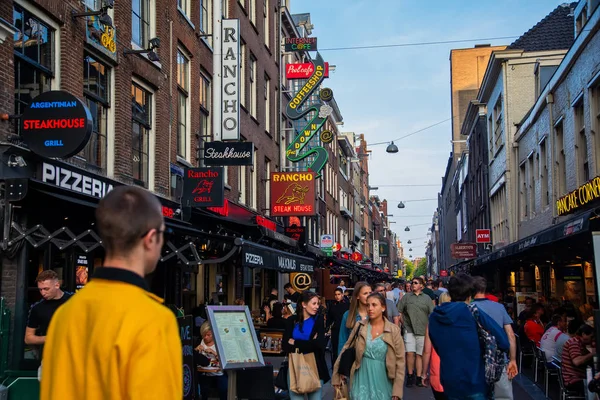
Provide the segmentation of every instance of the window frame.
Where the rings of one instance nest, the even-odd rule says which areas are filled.
[[[265,127],[265,132],[271,135],[271,97],[270,93],[271,87],[271,80],[269,76],[265,72],[264,79],[264,101],[265,113],[264,117]]]
[[[252,117],[256,118],[257,116],[257,63],[257,59],[254,54],[250,53],[250,61],[249,65],[250,71],[249,75],[250,91],[250,98],[249,111]]]
[[[145,49],[148,48],[149,41],[153,36],[153,6],[155,3],[151,0],[132,0],[132,31],[131,44],[141,49]],[[140,29],[140,43],[134,40],[134,25],[133,20],[134,16],[138,18]],[[138,15],[134,11],[133,2],[135,1],[139,2],[140,6],[140,13],[146,15]]]
[[[154,112],[154,92],[137,80],[133,79],[131,83],[132,85],[132,91],[136,88],[144,94],[144,97],[147,102],[147,111],[148,119],[144,120],[136,117],[132,111],[132,139],[133,137],[133,125],[137,123],[140,127],[140,136],[143,129],[147,137],[145,143],[146,149],[146,153],[143,152],[141,148],[136,150],[139,155],[145,155],[147,160],[146,167],[146,180],[140,179],[135,177],[134,168],[136,149],[132,142],[132,177],[135,184],[150,189],[151,185],[152,145],[151,141],[153,134]],[[143,156],[139,160],[143,169]],[[135,97],[132,92],[133,98]]]
[[[177,139],[176,150],[177,156],[189,162],[191,157],[190,152],[190,127],[190,91],[191,83],[190,66],[191,60],[186,51],[181,48],[177,48],[177,95]],[[184,66],[182,71],[180,65]],[[181,59],[185,62],[180,63]],[[184,114],[182,119],[180,116]]]

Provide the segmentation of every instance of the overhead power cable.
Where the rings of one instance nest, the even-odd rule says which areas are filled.
[[[319,49],[318,52],[325,51],[342,51],[347,50],[370,49],[395,48],[396,47],[405,47],[426,46],[431,45],[450,44],[457,43],[474,42],[478,42],[496,40],[513,39],[521,37],[519,36],[506,36],[502,37],[483,38],[475,39],[467,39],[453,40],[441,41],[421,42],[405,43],[393,44],[371,45],[358,46],[336,47],[327,48]]]
[[[371,143],[367,143],[367,146],[372,146],[377,145],[388,144],[392,141],[398,141],[400,140],[411,136],[439,125],[448,121],[452,120],[452,118],[448,118],[446,119],[438,122],[408,134],[392,140],[390,140],[383,142]]]
[[[380,185],[374,184],[371,186],[376,187],[427,187],[436,186],[440,186],[442,185],[438,183],[436,184],[402,184],[384,185]]]

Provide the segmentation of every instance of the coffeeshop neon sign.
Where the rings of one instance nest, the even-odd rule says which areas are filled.
[[[557,212],[559,216],[568,214],[573,212],[593,201],[600,199],[600,177],[595,177],[578,188],[557,200],[556,204],[557,208]]]

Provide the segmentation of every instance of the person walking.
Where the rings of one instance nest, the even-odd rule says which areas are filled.
[[[429,335],[429,329],[427,329],[425,337],[423,355],[423,375],[422,379],[425,384],[427,371],[429,370],[429,381],[435,400],[447,400],[443,387],[440,380],[440,360],[439,356],[433,347]],[[451,298],[447,292],[442,292],[439,298],[439,304],[450,302]]]
[[[499,325],[505,332],[509,341],[509,361],[503,372],[501,379],[494,384],[494,394],[496,400],[513,400],[513,396],[512,380],[518,373],[518,369],[516,359],[517,345],[516,340],[512,326],[513,321],[508,314],[504,306],[500,303],[489,299],[486,294],[487,281],[484,277],[478,276],[474,278],[475,296],[472,303],[481,311],[485,313]]]
[[[288,354],[298,351],[303,354],[314,354],[319,378],[321,382],[321,388],[313,392],[306,395],[308,400],[321,400],[322,385],[329,381],[330,377],[324,354],[327,340],[325,334],[325,319],[323,315],[319,314],[319,297],[316,293],[309,291],[305,291],[300,296],[297,304],[296,317],[295,319],[290,318],[284,332],[282,348],[284,352]],[[305,394],[297,394],[290,390],[289,392],[290,400],[305,400]]]
[[[428,295],[423,293],[425,283],[422,278],[418,277],[412,279],[412,292],[407,293],[400,301],[398,305],[398,310],[400,313],[400,320],[405,328],[404,338],[407,355],[407,367],[408,375],[406,379],[407,388],[416,385],[422,387],[423,385],[422,381],[423,367],[422,358],[425,334],[428,322],[428,318],[434,308],[434,304],[432,300]]]
[[[97,268],[89,283],[56,311],[49,327],[43,356],[44,362],[40,394],[41,400],[77,399],[96,400],[146,399],[179,400],[183,397],[183,368],[181,339],[175,314],[162,305],[163,300],[149,292],[144,277],[155,270],[164,241],[165,226],[160,203],[152,193],[135,186],[119,186],[110,191],[100,202],[96,211],[96,224],[105,249],[103,267]]]
[[[491,389],[486,381],[483,353],[479,344],[478,328],[469,306],[474,293],[473,277],[460,273],[450,278],[448,289],[452,301],[436,307],[429,319],[429,334],[433,347],[440,357],[440,380],[444,388],[444,392],[449,400],[487,400]],[[508,351],[510,346],[505,331],[483,311],[479,310],[479,322],[485,330],[496,337],[498,348],[504,351]]]
[[[350,303],[349,310],[344,313],[340,326],[338,349],[338,354],[340,354],[342,348],[348,339],[349,335],[357,322],[368,318],[367,299],[372,292],[371,287],[367,282],[359,281],[355,285]]]
[[[335,362],[339,353],[338,349],[340,329],[342,325],[343,316],[349,310],[349,302],[345,297],[342,288],[339,287],[335,289],[334,294],[335,298],[328,310],[327,322],[328,326],[326,330],[331,332],[331,345],[332,361]]]
[[[387,298],[387,294],[385,288],[385,284],[381,283],[376,283],[378,284],[373,285],[373,291],[381,294],[385,296],[386,300],[386,314],[387,320],[397,325],[399,324],[399,319],[400,319],[398,310],[393,301]]]
[[[369,320],[359,320],[352,332],[352,337],[356,335],[356,340],[346,343],[342,352],[353,345],[356,355],[349,379],[350,399],[355,400],[367,399],[372,400],[400,400],[403,396],[403,390],[405,370],[404,356],[405,352],[404,345],[399,327],[386,319],[386,300],[383,294],[375,292],[370,294],[367,299]],[[332,384],[335,388],[340,386],[344,378],[338,373],[341,356],[334,366]]]

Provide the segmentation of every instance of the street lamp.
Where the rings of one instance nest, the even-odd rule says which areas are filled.
[[[407,225],[404,230],[408,232],[409,230],[410,232],[410,229]]]
[[[409,244],[412,244],[412,241],[410,240],[409,239],[407,243]]]
[[[393,141],[387,146],[386,151],[388,153],[398,153],[399,149],[398,149],[397,145],[395,145]]]
[[[398,204],[398,208],[401,209],[405,208],[405,204],[402,202],[401,202]]]

